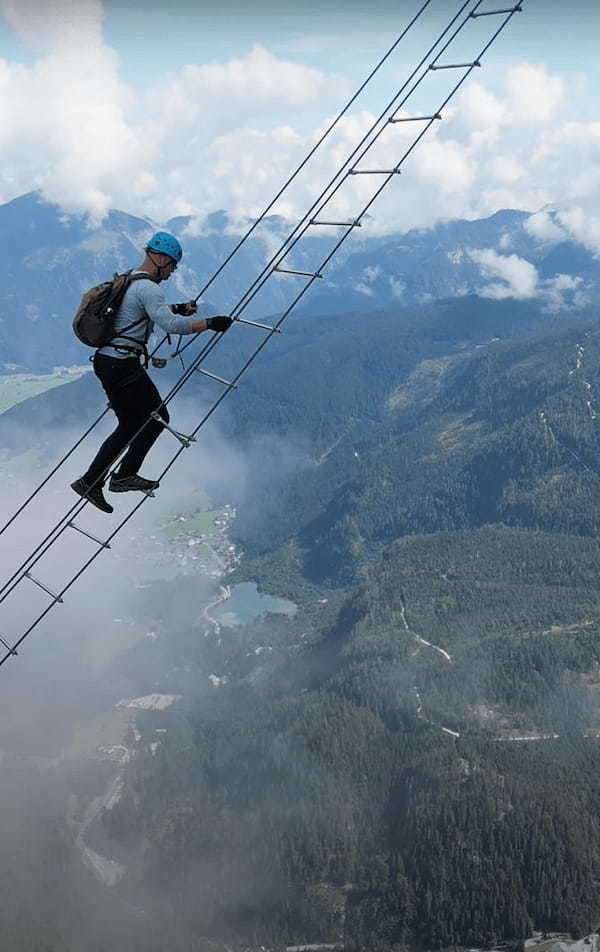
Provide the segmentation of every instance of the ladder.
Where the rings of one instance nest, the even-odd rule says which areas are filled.
[[[219,392],[190,433],[183,433],[168,424],[165,428],[178,445],[159,477],[161,483],[182,453],[196,442],[199,433],[229,393],[236,389],[245,373],[273,337],[280,332],[283,323],[315,282],[323,278],[323,272],[344,242],[362,223],[376,200],[390,183],[401,175],[404,165],[432,125],[443,118],[444,110],[475,69],[480,68],[483,57],[516,13],[523,11],[523,1],[497,9],[486,9],[484,0],[465,0],[373,124],[299,222],[281,244],[233,308],[230,315],[236,324],[244,325],[262,333],[262,338],[234,376],[228,380],[203,365],[225,336],[215,333],[192,359],[163,401],[166,407],[196,373],[215,384]],[[0,588],[0,604],[4,604],[17,589],[28,586],[43,594],[44,605],[32,599],[31,616],[18,634],[9,634],[3,625],[0,630],[0,644],[5,651],[0,656],[0,665],[16,656],[22,643],[64,597],[102,552],[110,549],[113,541],[152,494],[143,495],[105,538],[100,538],[79,520],[88,504],[85,499],[77,502],[66,511]],[[267,281],[291,281],[291,300],[276,322],[270,326],[243,316]],[[88,552],[76,567],[68,566],[64,577],[56,584],[50,583],[44,571],[59,540],[72,532],[89,544]],[[480,18],[490,18],[493,25],[483,45],[473,57],[461,62],[446,61],[445,57],[459,35]],[[405,115],[403,111],[415,92],[436,73],[447,74],[451,79],[439,102],[423,114]],[[331,238],[331,246],[322,260],[309,267],[299,267],[290,257],[305,236],[323,228]],[[386,152],[390,151],[394,130],[413,127],[416,131],[400,151],[398,158],[382,167],[371,167],[367,161],[376,143],[387,137]],[[366,197],[352,216],[341,218],[335,212],[335,199],[343,187],[358,178],[366,183]],[[175,351],[178,358],[195,342],[193,338]],[[6,524],[5,529],[18,516],[33,497],[34,493]],[[217,271],[200,293],[198,299],[216,277]],[[69,452],[68,456],[91,430],[94,424]],[[237,247],[221,266],[220,271],[236,252]],[[48,481],[48,475],[36,492]],[[245,241],[250,231],[237,246]]]

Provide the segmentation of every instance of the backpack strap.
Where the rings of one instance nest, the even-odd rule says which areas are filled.
[[[143,361],[144,367],[147,367],[149,362],[149,355],[147,349],[147,345],[150,335],[150,318],[146,316],[127,325],[112,338],[103,346],[111,346],[111,341],[120,338],[131,341],[139,346],[133,347],[123,345],[113,346],[115,350],[130,353],[137,355],[143,355]],[[134,273],[127,271],[128,279],[125,289],[125,294],[133,282],[139,280],[152,280],[151,276],[146,273]],[[143,343],[136,338],[132,337],[126,333],[143,323],[146,324]],[[142,350],[138,349],[141,342]]]

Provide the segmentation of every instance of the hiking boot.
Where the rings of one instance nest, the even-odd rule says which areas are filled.
[[[115,474],[111,474],[108,489],[112,492],[118,492],[139,491],[149,493],[158,488],[160,484],[159,481],[146,479],[136,474],[131,476],[119,477]]]
[[[82,477],[71,484],[71,488],[80,496],[86,499],[96,507],[102,511],[109,514],[113,512],[113,506],[108,503],[104,496],[102,486],[98,484],[90,487]]]

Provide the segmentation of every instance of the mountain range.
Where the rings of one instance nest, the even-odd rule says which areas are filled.
[[[520,211],[502,211],[483,221],[450,221],[429,229],[382,237],[364,235],[357,228],[326,269],[323,277],[299,303],[298,312],[322,314],[418,305],[475,294],[515,297],[540,303],[547,309],[584,308],[599,295],[600,269],[592,252],[565,238],[553,223],[551,211],[544,212],[547,231],[531,226],[532,216]],[[35,373],[84,362],[87,353],[71,334],[71,317],[84,290],[115,272],[137,265],[144,243],[158,224],[114,210],[98,225],[85,216],[67,215],[34,192],[0,206],[0,233],[7,236],[0,271],[0,337],[5,372],[21,368]],[[185,247],[184,259],[168,290],[169,299],[187,299],[196,295],[223,262],[252,223],[231,221],[225,212],[217,212],[200,221],[182,216],[161,225],[179,236]],[[228,311],[238,303],[292,227],[278,217],[269,217],[257,228],[206,293],[203,300],[207,311]],[[279,275],[270,279],[248,306],[246,317],[261,319],[284,310],[305,283],[303,278]],[[335,229],[310,229],[285,259],[284,266],[309,271],[318,268],[340,234]],[[560,238],[539,237],[547,232]],[[526,281],[519,278],[524,266]],[[516,262],[517,278],[511,276]]]

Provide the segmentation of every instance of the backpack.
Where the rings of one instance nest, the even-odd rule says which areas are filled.
[[[141,279],[152,279],[146,273],[134,274],[130,271],[122,274],[115,273],[112,280],[104,282],[89,289],[83,296],[73,320],[73,330],[78,339],[85,345],[96,348],[104,346],[116,337],[127,337],[126,332],[149,318],[143,318],[128,325],[116,335],[114,326],[116,317],[126,292],[132,282]]]

